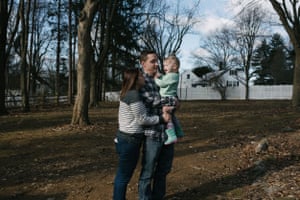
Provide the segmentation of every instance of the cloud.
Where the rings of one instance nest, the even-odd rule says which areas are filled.
[[[216,16],[210,16],[205,18],[202,21],[194,27],[194,30],[199,33],[206,35],[209,34],[217,29],[218,29],[224,26],[232,25],[233,23],[233,21],[229,19],[224,18]]]
[[[203,2],[200,12],[202,16],[199,21],[201,21],[199,23],[194,26],[194,31],[201,34],[201,35],[205,35],[209,34],[217,29],[219,29],[223,27],[224,26],[232,25],[233,24],[232,15],[232,10],[230,10],[230,8],[227,4],[225,0],[221,0],[217,1],[207,1]]]
[[[207,53],[207,50],[204,49],[200,47],[201,48],[197,48],[193,53],[195,56],[202,57],[206,57],[210,55],[208,51]]]

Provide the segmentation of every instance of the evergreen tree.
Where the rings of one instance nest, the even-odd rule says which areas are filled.
[[[274,34],[270,42],[271,51],[270,54],[270,67],[272,75],[274,78],[274,83],[277,84],[285,84],[292,83],[291,76],[289,75],[292,71],[288,65],[288,61],[287,61],[289,56],[288,53],[287,48],[284,43],[284,41],[281,35],[279,34]]]
[[[293,71],[292,67],[292,58],[291,53],[286,46],[282,37],[280,34],[276,33],[272,37],[269,42],[265,38],[262,42],[261,45],[259,45],[255,51],[252,61],[252,65],[255,69],[254,73],[257,75],[257,79],[255,80],[255,84],[261,85],[262,84],[292,84],[292,75]]]
[[[254,55],[252,61],[252,65],[255,69],[254,74],[255,72],[256,76],[255,84],[260,85],[268,84],[272,84],[274,79],[270,78],[270,67],[269,63],[270,53],[271,50],[269,45],[266,40],[267,39],[264,39],[254,52]]]
[[[130,0],[128,1],[119,1],[113,21],[112,32],[112,43],[111,53],[115,53],[114,59],[118,59],[113,63],[118,63],[112,67],[118,68],[122,68],[131,66],[134,67],[136,60],[136,53],[139,49],[138,39],[141,32],[141,25],[140,27],[141,20],[141,16],[138,12],[139,8],[142,6],[139,1]]]

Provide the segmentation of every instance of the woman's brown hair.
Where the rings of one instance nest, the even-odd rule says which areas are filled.
[[[123,79],[122,86],[120,94],[120,98],[123,98],[129,90],[136,89],[137,87],[137,81],[139,76],[140,70],[137,68],[128,68],[130,69],[126,69],[123,74]]]

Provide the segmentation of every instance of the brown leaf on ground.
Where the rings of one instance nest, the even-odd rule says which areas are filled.
[[[289,101],[182,101],[180,110],[176,113],[183,127],[185,135],[176,145],[175,155],[172,172],[168,176],[167,194],[166,199],[170,200],[257,199],[289,199],[298,200],[300,196],[300,164],[299,160],[300,152],[300,113],[291,109]],[[118,103],[102,103],[98,108],[89,110],[92,125],[83,128],[70,125],[72,108],[56,108],[44,110],[38,110],[28,114],[16,113],[0,117],[0,199],[11,199],[34,200],[38,199],[55,200],[108,200],[112,198],[113,181],[117,165],[117,157],[113,141],[117,128],[117,121]],[[129,200],[137,199],[137,186],[140,169],[140,163],[128,187],[127,196]],[[263,139],[267,139],[269,147],[259,152],[255,151],[256,145]]]

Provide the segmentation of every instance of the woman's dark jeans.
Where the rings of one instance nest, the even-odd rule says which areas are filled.
[[[116,149],[117,152],[119,156],[119,163],[116,175],[114,182],[114,186],[113,199],[116,200],[125,200],[126,198],[126,194],[127,186],[132,176],[137,164],[139,158],[141,145],[143,140],[143,135],[142,133],[131,135],[124,133],[123,133],[119,131],[117,134],[117,141],[115,141]]]

